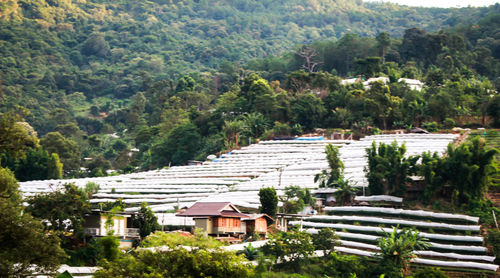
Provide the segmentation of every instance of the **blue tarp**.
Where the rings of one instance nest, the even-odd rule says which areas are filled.
[[[300,137],[295,139],[295,140],[306,141],[318,141],[325,140],[323,136],[320,136],[316,137]]]

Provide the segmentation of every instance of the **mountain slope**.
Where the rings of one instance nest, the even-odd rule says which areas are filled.
[[[153,81],[175,78],[187,72],[211,72],[226,61],[240,64],[254,58],[277,55],[291,49],[296,45],[321,40],[334,40],[347,33],[356,33],[362,36],[371,36],[386,30],[394,36],[401,36],[406,28],[417,27],[432,31],[457,25],[465,20],[474,21],[495,8],[431,9],[407,7],[389,4],[370,4],[357,0],[282,0],[278,1],[220,0],[183,1],[163,0],[150,1],[66,0],[11,0],[0,2],[0,87],[1,113],[19,105],[32,110],[30,121],[37,129],[41,126],[46,114],[58,107],[68,108],[75,93],[81,92],[90,100],[100,96],[111,96],[115,98],[127,98],[139,91],[145,91],[144,84]]]

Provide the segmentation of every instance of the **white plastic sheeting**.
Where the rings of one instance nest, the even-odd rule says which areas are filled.
[[[365,201],[369,202],[374,201],[381,201],[392,202],[401,203],[403,200],[403,198],[393,196],[385,195],[374,195],[370,196],[356,196],[355,199],[357,201]]]
[[[445,253],[433,251],[425,250],[415,251],[413,253],[418,256],[439,257],[451,259],[464,260],[481,261],[494,262],[495,258],[494,256],[476,255],[468,255],[453,253]],[[342,240],[338,240],[339,243],[344,246],[357,248],[374,250],[376,251],[380,251],[380,249],[377,245],[369,244],[358,242]]]
[[[360,256],[364,256],[371,257],[376,255],[376,253],[362,250],[350,248],[343,247],[339,246],[335,246],[334,249],[335,251],[350,254]]]
[[[340,146],[340,156],[344,161],[346,178],[350,179],[356,187],[365,187],[368,183],[364,175],[363,168],[367,163],[365,156],[365,149],[370,146],[372,141],[391,143],[395,140],[400,144],[405,142],[408,154],[419,154],[425,151],[445,151],[448,143],[455,139],[456,135],[449,135],[432,134],[428,135],[410,134],[401,135],[369,136],[360,141],[341,140],[289,141],[263,141],[223,155],[201,165],[177,166],[166,169],[157,170],[106,177],[63,180],[33,181],[20,183],[20,189],[27,196],[43,192],[50,192],[62,188],[62,183],[73,183],[82,188],[90,181],[100,185],[100,189],[92,202],[104,202],[119,198],[127,193],[141,194],[139,196],[124,198],[130,203],[145,201],[151,203],[155,211],[169,210],[173,209],[172,198],[179,198],[179,202],[187,202],[203,194],[199,199],[210,198],[214,200],[228,200],[228,192],[237,192],[248,193],[248,198],[231,196],[242,206],[258,209],[259,201],[257,193],[261,187],[273,187],[283,190],[286,186],[294,185],[304,188],[316,189],[319,185],[313,181],[315,175],[328,168],[325,153],[325,147],[328,143]],[[175,196],[160,196],[170,194]]]
[[[327,227],[335,229],[343,229],[356,231],[373,232],[379,233],[382,232],[386,232],[388,233],[393,231],[393,229],[389,228],[372,227],[351,225],[343,224],[335,224],[321,223],[302,221],[290,221],[289,224],[292,225],[301,225],[305,227],[325,228]],[[477,252],[486,253],[488,248],[482,246],[466,245],[440,244],[440,243],[430,242],[431,246],[438,249],[452,250],[456,251],[471,252]],[[362,239],[371,240],[375,240],[381,237],[371,235],[357,234],[357,238]],[[419,233],[423,238],[433,239],[432,237],[428,237],[428,235],[432,235],[434,234],[429,234]],[[343,236],[341,234],[337,233],[339,236]]]
[[[480,231],[480,225],[462,225],[442,223],[433,222],[417,221],[389,218],[385,218],[366,216],[352,216],[320,215],[308,217],[308,220],[346,221],[354,221],[376,223],[386,224],[393,225],[401,225],[410,226],[431,228],[442,229],[454,230],[471,231]]]
[[[420,232],[419,234],[423,237],[432,240],[436,240],[458,242],[477,243],[481,244],[483,242],[483,238],[479,236],[466,236],[452,235],[440,234],[426,233]],[[344,232],[337,231],[334,233],[343,238],[346,238],[371,241],[376,241],[381,236],[378,236],[363,234]],[[313,228],[307,230],[308,232],[313,233],[317,233],[317,230]],[[383,230],[387,232],[393,231],[390,229]]]
[[[194,226],[195,222],[192,217],[182,217],[176,216],[176,213],[154,213],[157,218],[159,224],[163,226]]]
[[[446,219],[464,220],[476,223],[478,223],[479,219],[478,217],[457,214],[443,213],[439,213],[427,211],[419,210],[409,210],[390,208],[375,207],[359,206],[345,206],[343,207],[325,207],[323,211],[344,212],[361,212],[380,213],[396,215],[404,215],[411,216],[426,217]]]
[[[496,271],[497,270],[499,266],[494,264],[480,263],[476,262],[464,261],[448,261],[434,260],[428,259],[417,258],[413,259],[414,264],[415,263],[428,265],[439,266],[447,267],[468,268],[481,269],[485,270]]]
[[[250,245],[255,248],[259,248],[265,245],[268,241],[269,240],[260,240],[262,241],[257,241],[249,242],[238,244],[233,244],[228,246],[224,246],[220,248],[227,250],[228,251],[241,251],[243,250]]]
[[[380,251],[380,248],[377,246],[372,244],[368,244],[359,242],[348,241],[344,240],[338,240],[339,243],[344,246],[349,247],[359,248]]]
[[[466,261],[446,261],[430,259],[415,258],[413,261],[415,263],[434,266],[450,267],[469,268],[480,269],[492,271],[496,271],[499,266],[494,264],[482,263]],[[376,253],[352,248],[340,247],[335,247],[334,251],[361,256],[365,256],[372,257],[376,255]]]
[[[78,274],[79,276],[82,274],[92,274],[98,270],[100,268],[98,267],[77,267],[65,265],[61,265],[57,271],[60,273],[62,273],[66,271],[71,274]]]
[[[426,250],[422,250],[424,251],[418,251],[412,252],[418,256],[440,257],[443,257],[452,259],[463,260],[484,261],[492,262],[496,261],[494,256],[474,255],[468,255],[453,253],[444,253]]]

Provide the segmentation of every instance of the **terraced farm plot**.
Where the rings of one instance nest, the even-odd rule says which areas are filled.
[[[202,165],[173,167],[165,169],[108,177],[65,180],[34,181],[20,183],[20,188],[25,196],[60,189],[63,183],[72,182],[81,188],[91,181],[100,185],[99,192],[93,196],[92,203],[100,203],[114,201],[120,197],[127,206],[126,211],[137,211],[141,202],[146,202],[160,217],[161,224],[185,225],[187,220],[180,220],[174,215],[160,213],[171,211],[178,207],[189,207],[197,201],[228,201],[240,207],[257,209],[260,205],[258,193],[262,187],[275,187],[279,195],[283,194],[285,187],[292,185],[297,185],[303,188],[318,189],[318,184],[314,182],[314,176],[328,167],[325,152],[326,144],[334,144],[340,147],[339,152],[345,166],[345,177],[356,182],[355,186],[364,187],[368,186],[363,169],[367,163],[364,151],[374,142],[391,143],[395,141],[406,144],[408,155],[420,154],[428,151],[444,153],[449,143],[453,142],[459,136],[454,134],[405,134],[368,136],[359,141],[317,140],[263,141],[223,155]],[[290,224],[301,225],[312,233],[323,227],[333,227],[341,238],[342,246],[338,247],[338,251],[351,254],[372,256],[377,251],[376,240],[395,226],[406,227],[415,227],[432,243],[431,250],[417,252],[416,264],[494,272],[498,268],[493,262],[495,258],[488,255],[479,231],[478,219],[474,217],[430,212],[369,207],[334,207],[325,209],[331,215],[317,215]]]
[[[431,247],[427,250],[414,252],[417,258],[413,260],[414,264],[477,270],[492,274],[498,270],[498,265],[494,264],[495,257],[488,255],[488,249],[483,246],[483,239],[480,234],[480,227],[478,223],[478,218],[463,215],[399,209],[368,207],[326,207],[325,210],[330,214],[305,217],[299,221],[290,222],[291,225],[299,225],[309,232],[314,234],[323,228],[329,227],[335,229],[340,239],[341,246],[335,249],[344,253],[365,256],[373,256],[380,250],[376,243],[379,238],[392,231],[394,227],[415,227],[420,231],[420,235],[429,241]]]
[[[326,144],[333,144],[340,147],[340,155],[345,165],[345,176],[359,187],[368,186],[363,169],[367,163],[365,156],[365,149],[371,146],[372,141],[390,143],[396,140],[399,144],[406,143],[407,155],[420,154],[426,151],[444,152],[448,144],[458,137],[454,134],[402,134],[400,135],[378,135],[366,137],[359,141],[337,140],[311,140],[307,138],[283,141],[263,141],[222,155],[218,158],[196,166],[179,166],[158,170],[109,177],[61,180],[30,181],[20,183],[20,187],[25,196],[60,189],[63,183],[73,183],[82,188],[90,181],[100,186],[99,192],[93,196],[92,203],[111,202],[121,198],[129,211],[137,210],[140,202],[147,202],[154,212],[170,211],[177,207],[189,206],[198,201],[229,201],[239,206],[257,209],[260,204],[257,192],[263,187],[275,187],[280,195],[286,187],[292,185],[313,189],[318,188],[318,184],[313,181],[315,175],[328,168],[325,152]]]

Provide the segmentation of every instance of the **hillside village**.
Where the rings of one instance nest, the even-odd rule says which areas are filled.
[[[495,257],[485,245],[483,228],[479,225],[479,218],[461,214],[415,209],[413,204],[424,191],[418,182],[425,177],[410,176],[406,193],[397,196],[369,194],[369,182],[366,176],[368,161],[365,150],[372,145],[397,143],[406,147],[405,158],[428,152],[446,156],[448,145],[463,142],[469,132],[452,134],[394,134],[367,136],[358,141],[352,140],[330,140],[321,136],[259,142],[191,166],[177,166],[166,169],[100,178],[91,178],[68,180],[50,180],[22,182],[20,188],[25,196],[63,189],[63,183],[72,183],[83,189],[89,183],[99,185],[89,202],[95,207],[115,202],[123,204],[123,210],[106,217],[106,211],[95,210],[86,218],[84,226],[89,235],[100,237],[107,235],[105,224],[107,217],[113,218],[113,233],[120,238],[120,248],[132,248],[133,239],[139,239],[139,229],[132,226],[132,220],[145,202],[154,213],[162,230],[194,232],[198,230],[223,242],[236,244],[232,250],[243,250],[249,246],[264,246],[276,231],[288,232],[293,227],[315,236],[323,228],[333,229],[338,240],[334,250],[343,254],[372,257],[381,249],[376,245],[379,238],[394,228],[415,228],[423,238],[427,239],[430,246],[427,250],[415,251],[416,258],[412,259],[413,265],[441,267],[450,271],[484,271],[493,275],[498,269]],[[343,177],[351,183],[356,193],[346,201],[336,199],[339,188],[323,186],[317,176],[331,167],[324,149],[328,146],[338,146],[338,157],[343,163]],[[279,199],[277,212],[272,217],[262,212],[259,190],[270,187],[275,190]],[[285,211],[292,201],[287,192],[293,186],[311,193],[314,201],[300,207],[298,211]]]
[[[458,8],[450,1],[450,8],[415,7],[369,0],[118,0],[12,0],[0,2],[0,236],[0,277],[115,277],[138,278],[146,277],[339,278],[393,278],[500,277],[500,35],[500,3],[484,6],[470,0],[471,6]]]

